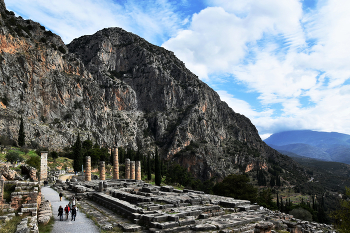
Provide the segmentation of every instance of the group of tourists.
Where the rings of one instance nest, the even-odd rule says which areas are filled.
[[[63,210],[63,208],[60,204],[60,206],[58,210],[58,216],[60,217],[60,221],[63,221],[63,212],[65,212],[66,218],[67,221],[70,213],[71,217],[71,221],[75,220],[78,209],[76,206],[76,203],[74,195],[71,201],[69,201],[68,206],[67,204]],[[59,197],[60,195],[60,202],[61,200],[63,195],[60,192]]]

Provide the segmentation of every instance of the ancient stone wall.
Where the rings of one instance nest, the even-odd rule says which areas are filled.
[[[44,151],[42,151],[41,154],[41,168],[40,177],[40,181],[43,181],[47,180],[47,160],[48,152]]]
[[[91,181],[91,158],[90,156],[86,156],[86,168],[85,177],[85,181]]]

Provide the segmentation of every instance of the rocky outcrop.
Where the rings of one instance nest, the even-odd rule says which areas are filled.
[[[18,138],[19,120],[23,117],[27,144],[36,143],[49,148],[58,149],[73,144],[79,131],[83,139],[89,137],[107,147],[120,146],[140,149],[144,152],[153,151],[157,145],[162,158],[182,164],[197,177],[203,180],[215,177],[219,180],[229,174],[248,170],[260,168],[267,169],[267,161],[273,161],[291,172],[286,174],[293,178],[292,172],[298,172],[303,177],[304,171],[288,158],[282,156],[262,142],[255,127],[249,119],[233,111],[226,103],[221,101],[217,93],[186,68],[184,64],[172,52],[151,44],[139,37],[120,28],[104,29],[90,36],[82,36],[66,46],[59,37],[33,21],[18,18],[12,13],[6,10],[3,4],[0,8],[1,15],[0,22],[0,92],[0,133],[14,139]]]
[[[37,169],[26,164],[25,164],[21,166],[21,172],[23,176],[24,174],[28,175],[29,179],[32,181],[38,181],[37,174]]]
[[[1,165],[3,166],[0,166],[0,175],[1,173],[3,177],[7,180],[23,180],[22,176],[21,176],[15,171],[10,169],[9,166],[5,165]]]

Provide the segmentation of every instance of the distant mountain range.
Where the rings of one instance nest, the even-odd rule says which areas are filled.
[[[282,153],[292,157],[301,156],[326,161],[340,162],[350,164],[350,135],[333,132],[320,132],[308,130],[298,130],[294,131],[288,131],[277,133],[272,135],[268,138],[264,140],[269,146],[277,150]]]

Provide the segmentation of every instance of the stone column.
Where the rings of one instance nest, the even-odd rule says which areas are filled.
[[[116,147],[114,148],[113,149],[113,179],[119,179],[119,167],[118,152],[118,148]]]
[[[105,161],[100,161],[100,180],[105,180]]]
[[[40,181],[44,181],[47,180],[47,160],[48,152],[46,151],[42,151],[41,154],[41,168],[40,177]]]
[[[3,199],[4,193],[4,186],[5,182],[2,178],[2,173],[0,176],[0,204],[4,203]]]
[[[135,180],[135,161],[131,161],[130,164],[130,179]]]
[[[136,161],[136,180],[141,180],[141,161]]]
[[[99,190],[98,188],[99,192],[103,192],[103,181],[100,181],[99,184]]]
[[[86,156],[86,167],[85,165],[86,169],[85,176],[85,181],[91,181],[91,158],[90,156]]]
[[[126,159],[125,162],[125,179],[130,179],[130,159]]]

